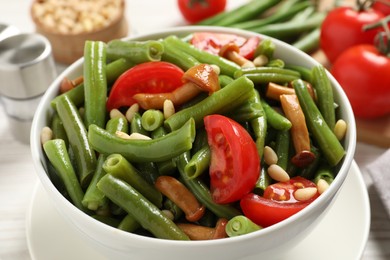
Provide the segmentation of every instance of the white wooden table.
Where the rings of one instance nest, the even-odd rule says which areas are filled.
[[[28,250],[26,238],[26,213],[33,194],[33,189],[38,181],[33,168],[29,146],[16,141],[10,132],[8,120],[2,106],[0,106],[0,260],[24,260],[31,259]],[[390,259],[390,219],[386,214],[370,178],[365,170],[366,165],[374,160],[386,150],[384,149],[358,142],[355,159],[361,170],[369,193],[371,208],[371,226],[369,238],[362,259],[367,260],[379,260]],[[175,0],[129,0],[127,4],[127,16],[132,28],[132,33],[148,33],[163,28],[184,24],[177,9]],[[34,28],[29,15],[30,0],[15,0],[9,1],[1,0],[0,5],[0,23],[12,24],[17,27],[23,32],[33,32]],[[230,7],[236,5],[242,1],[230,1]]]

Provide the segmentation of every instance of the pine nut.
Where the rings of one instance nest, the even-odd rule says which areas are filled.
[[[75,1],[71,0],[57,0],[53,1],[49,0],[45,1],[37,0],[32,3],[32,12],[34,16],[42,26],[64,34],[90,32],[102,28],[114,21],[117,17],[121,15],[124,2],[123,0],[109,1],[111,0],[99,0],[95,1],[85,0],[79,0]],[[80,30],[80,25],[82,25],[82,30]]]
[[[121,131],[117,131],[116,130],[115,135],[123,139],[132,140],[149,140],[152,139],[148,136],[138,133],[133,133],[129,135],[126,133]]]
[[[278,157],[274,150],[270,147],[269,146],[265,146],[264,149],[264,160],[267,165],[277,164],[278,160]]]
[[[288,174],[283,168],[276,164],[273,164],[269,166],[267,171],[269,175],[272,179],[276,181],[281,182],[289,181],[290,179],[289,175]]]
[[[42,145],[45,144],[45,143],[53,138],[53,134],[52,129],[46,126],[42,128],[40,136],[41,143]]]
[[[314,197],[317,192],[317,188],[315,187],[306,187],[308,188],[297,189],[294,193],[295,200],[296,199],[300,201],[306,201]]]
[[[117,109],[112,109],[109,114],[109,115],[111,119],[116,118],[122,118],[127,120],[124,114]]]
[[[136,104],[131,105],[126,112],[126,114],[125,115],[129,123],[130,122],[131,122],[135,114],[139,112],[139,107],[138,103],[134,103]]]
[[[323,179],[319,179],[317,183],[317,187],[319,194],[321,194],[325,192],[329,187],[330,186],[328,182]]]
[[[269,61],[268,57],[264,55],[260,55],[256,57],[253,61],[254,65],[257,67],[265,66]]]
[[[166,119],[168,118],[175,113],[175,108],[173,102],[170,100],[168,99],[164,101],[163,106],[163,110],[164,118]]]
[[[338,140],[342,140],[345,137],[347,129],[347,124],[344,120],[340,119],[336,122],[334,129],[334,133],[336,136]]]

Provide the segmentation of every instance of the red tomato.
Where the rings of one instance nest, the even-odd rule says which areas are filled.
[[[374,2],[372,6],[373,9],[380,12],[384,14],[385,16],[390,15],[390,0],[384,0],[384,2],[383,3],[378,1]]]
[[[372,45],[357,45],[343,52],[336,61],[331,69],[333,75],[343,88],[348,97],[356,116],[364,118],[372,118],[382,116],[390,113],[390,58],[383,55]]]
[[[259,195],[251,193],[247,194],[241,199],[240,204],[242,210],[245,216],[247,217],[257,224],[263,227],[267,227],[277,223],[289,217],[303,209],[318,197],[318,193],[312,198],[306,201],[299,201],[294,198],[294,193],[298,188],[313,187],[317,187],[314,183],[302,177],[295,177],[286,182],[281,182],[270,185],[265,189],[263,197]]]
[[[210,188],[213,200],[217,203],[225,204],[239,200],[253,189],[259,176],[260,168],[260,160],[255,143],[247,131],[238,123],[224,116],[218,115],[209,115],[204,118],[205,126],[211,151],[210,178]]]
[[[357,11],[349,7],[339,7],[330,11],[323,22],[321,27],[320,44],[321,48],[331,63],[333,63],[342,52],[351,46],[364,43],[373,44],[375,36],[380,29],[375,29],[363,31],[362,26],[378,21],[385,16],[377,11],[373,10]]]
[[[167,62],[158,61],[156,62],[149,62],[136,65],[125,72],[117,79],[112,88],[109,95],[106,106],[109,111],[115,108],[118,108],[124,106],[130,106],[136,102],[132,97],[138,93],[161,93],[170,92],[182,85],[182,77],[184,73],[182,69],[175,65]]]
[[[232,42],[236,44],[240,49],[240,55],[248,59],[253,59],[254,54],[256,49],[259,44],[260,40],[258,37],[252,37],[248,39],[246,38],[231,34],[215,33],[202,32],[198,32],[193,34],[191,41],[192,44],[199,49],[209,52],[213,54],[218,55],[221,47],[227,44]]]
[[[227,0],[178,0],[178,6],[181,13],[186,20],[191,23],[196,23],[200,21],[215,15],[225,10]]]

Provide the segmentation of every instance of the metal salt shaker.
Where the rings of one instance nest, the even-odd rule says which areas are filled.
[[[0,97],[9,120],[10,130],[16,139],[24,143],[29,143],[30,130],[33,117],[36,109],[43,94],[56,76],[56,69],[52,55],[52,50],[49,42],[43,35],[32,33],[26,33],[10,36],[0,41]]]

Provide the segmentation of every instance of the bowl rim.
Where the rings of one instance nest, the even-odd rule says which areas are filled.
[[[330,73],[328,70],[327,73],[331,81],[333,89],[337,89],[337,97],[345,107],[345,113],[344,117],[347,121],[349,126],[347,132],[345,143],[346,152],[338,174],[332,184],[327,191],[320,196],[312,203],[294,215],[278,223],[255,232],[236,237],[230,237],[226,239],[195,241],[182,241],[154,238],[130,233],[114,228],[94,219],[77,208],[63,196],[57,190],[50,180],[43,167],[43,162],[40,157],[42,153],[40,142],[40,124],[43,119],[43,112],[47,113],[44,107],[50,107],[50,102],[58,87],[62,78],[71,74],[78,70],[82,69],[84,58],[81,57],[61,73],[50,86],[48,90],[43,96],[37,109],[40,113],[35,114],[32,125],[30,139],[32,157],[35,169],[45,189],[62,201],[66,208],[79,217],[105,232],[111,232],[115,231],[115,235],[120,236],[125,239],[136,240],[142,243],[149,243],[150,246],[163,247],[169,246],[188,247],[196,247],[215,246],[220,244],[227,245],[241,241],[245,241],[253,239],[259,236],[263,236],[273,232],[291,224],[296,220],[301,218],[313,212],[318,205],[324,205],[331,200],[335,200],[344,181],[348,173],[352,163],[356,147],[356,125],[355,120],[351,106],[345,93],[340,85]],[[195,32],[212,32],[236,34],[247,37],[252,36],[257,36],[262,38],[260,39],[270,38],[279,46],[289,52],[297,52],[311,67],[321,64],[309,55],[280,40],[264,35],[239,29],[214,26],[180,26],[157,31],[123,38],[124,39],[140,40],[161,38],[170,35],[188,35]],[[332,198],[332,194],[336,195]]]

